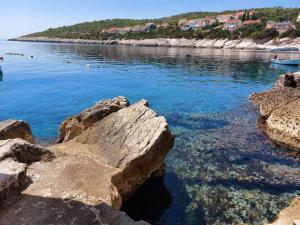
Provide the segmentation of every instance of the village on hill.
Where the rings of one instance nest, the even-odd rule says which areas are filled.
[[[272,29],[276,30],[280,34],[281,34],[290,30],[295,30],[297,26],[290,21],[282,21],[278,22],[270,20],[263,24],[256,12],[252,10],[248,11],[240,11],[235,13],[216,15],[218,16],[208,16],[203,18],[189,19],[184,18],[179,20],[177,25],[179,29],[183,31],[200,30],[220,29],[220,28],[224,30],[233,31],[244,27],[256,25],[261,26],[265,26],[265,29]],[[113,27],[101,30],[102,33],[114,34],[118,34],[122,35],[129,32],[149,32],[154,30],[158,28],[166,28],[170,27],[170,24],[166,22],[159,24],[153,22],[149,22],[144,25],[138,25],[130,27]],[[296,21],[296,22],[300,22],[300,13]]]

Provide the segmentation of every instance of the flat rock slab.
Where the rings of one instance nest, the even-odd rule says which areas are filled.
[[[104,202],[117,208],[120,208],[121,204],[121,200],[115,188],[111,183],[111,176],[119,171],[115,168],[109,167],[105,165],[101,164],[90,158],[81,156],[79,157],[67,155],[69,156],[61,155],[49,162],[37,162],[28,167],[27,172],[27,176],[32,180],[32,184],[23,192],[24,194],[45,197],[66,199],[70,199],[91,205],[96,205],[99,203]]]
[[[35,143],[31,130],[29,126],[26,122],[17,120],[6,120],[4,121],[0,121],[0,140],[4,140],[9,139],[19,138],[29,142],[30,143]]]

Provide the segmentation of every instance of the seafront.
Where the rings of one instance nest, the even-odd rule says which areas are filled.
[[[212,40],[208,39],[202,39],[198,40],[194,39],[189,39],[181,38],[183,39],[160,38],[153,39],[135,40],[123,40],[125,39],[117,40],[100,40],[78,39],[57,38],[39,37],[20,37],[16,38],[10,39],[12,41],[37,42],[65,43],[88,44],[116,45],[124,45],[143,46],[166,47],[179,47],[202,48],[231,49],[261,50],[270,51],[300,51],[300,37],[295,39],[289,38],[284,38],[275,40],[277,41],[271,40],[263,43],[249,39],[232,40],[224,39],[216,39]]]
[[[143,2],[137,0],[59,1],[23,1],[11,0],[2,4],[3,17],[0,35],[0,225],[243,225],[300,225],[300,7],[294,0],[273,0],[268,2],[248,0],[238,2],[219,0],[204,2],[195,0],[174,2],[160,1]]]

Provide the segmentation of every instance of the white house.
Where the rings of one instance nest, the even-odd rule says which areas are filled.
[[[300,22],[300,13],[297,19],[297,22]]]

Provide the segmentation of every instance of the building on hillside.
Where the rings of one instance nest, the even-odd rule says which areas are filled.
[[[247,20],[243,22],[243,25],[246,26],[253,25],[257,25],[261,24],[261,20]]]
[[[268,22],[267,20],[266,28],[269,29],[275,29],[280,33],[282,33],[286,31],[291,29],[295,29],[295,27],[293,23],[289,21],[279,22],[277,22],[270,20]]]
[[[255,14],[255,11],[239,11],[241,12],[236,12],[238,13],[233,14],[233,18],[236,19],[242,19],[242,18],[246,12],[248,13],[249,17],[249,19],[252,19]]]
[[[220,23],[226,23],[228,21],[233,19],[238,20],[242,19],[242,18],[244,15],[246,11],[240,11],[235,13],[229,14],[224,14],[216,16],[217,21]],[[249,14],[249,19],[253,19],[254,15],[255,15],[255,11],[247,11]]]
[[[170,24],[166,22],[164,22],[160,24],[159,27],[163,28],[167,28],[170,27]]]
[[[296,21],[299,22],[300,22],[300,13]]]
[[[155,23],[146,23],[145,28],[146,31],[151,31],[156,29],[157,27]]]
[[[218,21],[214,18],[210,17],[204,17],[206,18],[202,18],[190,20],[180,20],[179,23],[178,23],[181,30],[194,30],[201,29],[207,26],[212,25]]]
[[[235,30],[242,27],[243,25],[242,21],[240,20],[235,19],[231,19],[231,20],[226,21],[224,25],[223,29],[231,31]]]
[[[145,32],[146,30],[145,26],[137,25],[135,26],[134,26],[131,28],[132,32]]]
[[[241,12],[236,12],[233,16],[234,19],[238,20],[242,18],[245,13],[245,11],[239,11]]]
[[[234,15],[232,14],[224,14],[222,15],[218,15],[216,18],[219,23],[224,23],[231,19],[233,19]]]
[[[203,21],[205,25],[205,26],[212,25],[218,22],[216,18],[212,17],[205,17],[203,20]]]
[[[184,19],[180,19],[178,22],[178,27],[180,27],[187,23],[188,21],[186,18]]]

